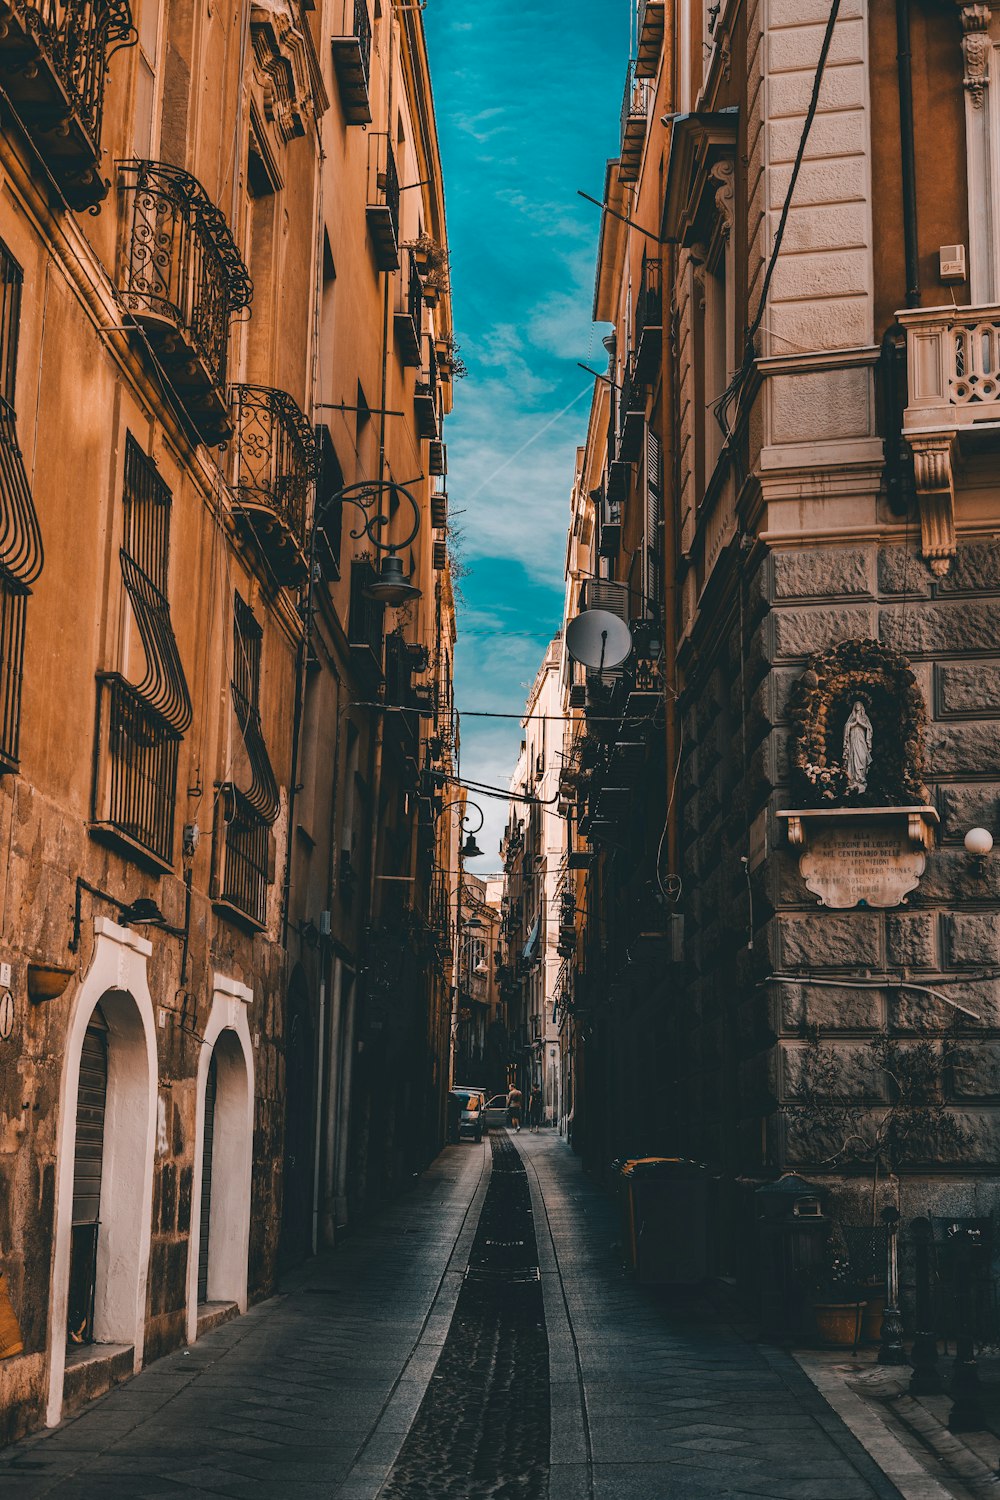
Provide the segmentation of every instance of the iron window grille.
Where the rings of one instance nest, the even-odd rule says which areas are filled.
[[[168,592],[171,492],[130,432],[126,438],[123,497],[124,531],[120,555],[122,581],[146,667],[139,683],[130,682],[122,671],[99,674],[98,747],[94,816],[96,830],[119,835],[164,866],[172,863],[179,744],[191,723],[192,705],[170,615]]]
[[[303,579],[306,573],[306,529],[317,473],[317,445],[311,425],[291,396],[278,389],[242,384],[232,387],[231,406],[235,438],[235,514],[279,582],[286,585]]]
[[[119,164],[126,222],[120,283],[123,304],[161,349],[162,358],[179,393],[186,397],[195,426],[215,434],[224,420],[219,411],[205,407],[204,392],[225,393],[229,324],[234,314],[250,305],[253,290],[251,279],[224,216],[192,175],[167,163],[133,159]]]
[[[19,763],[19,743],[27,600],[44,564],[41,532],[16,431],[15,382],[23,272],[5,245],[0,241],[0,771],[16,769]]]
[[[234,650],[231,688],[233,707],[250,764],[250,785],[242,790],[230,781],[222,784],[217,805],[216,854],[214,898],[218,904],[262,929],[266,924],[267,888],[271,881],[272,849],[271,826],[277,818],[280,802],[278,786],[265,743],[260,712],[260,681],[263,632],[249,605],[236,592],[234,604]]]

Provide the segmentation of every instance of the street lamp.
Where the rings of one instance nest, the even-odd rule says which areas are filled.
[[[354,483],[343,487],[325,499],[315,518],[313,539],[322,522],[324,513],[338,501],[357,507],[365,517],[359,528],[350,532],[351,539],[358,540],[365,535],[377,551],[386,554],[381,558],[377,576],[364,591],[366,596],[374,602],[390,607],[397,607],[422,596],[421,589],[407,580],[399,552],[407,547],[416,537],[420,527],[420,511],[417,501],[406,486],[382,479]],[[411,506],[413,520],[412,527],[404,538],[391,542],[383,541],[382,534],[389,525],[401,499]],[[388,491],[388,504],[383,508],[382,497]]]
[[[479,817],[479,822],[474,830],[469,830],[460,851],[462,860],[481,856],[483,852],[476,842],[474,834],[482,830],[485,819],[483,810],[479,805],[468,799],[456,799],[442,806],[437,815],[439,817],[445,812],[456,806],[465,806],[472,809]],[[471,814],[467,813],[462,817],[463,825],[468,823]]]

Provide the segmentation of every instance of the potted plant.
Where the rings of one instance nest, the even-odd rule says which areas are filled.
[[[865,1304],[864,1298],[859,1296],[849,1261],[840,1255],[830,1254],[814,1295],[813,1307],[818,1333],[823,1343],[834,1346],[851,1346],[860,1341]]]

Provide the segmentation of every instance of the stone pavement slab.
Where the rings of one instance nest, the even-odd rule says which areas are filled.
[[[789,1356],[747,1342],[706,1299],[695,1292],[641,1286],[625,1277],[613,1245],[622,1235],[616,1205],[583,1175],[579,1162],[557,1136],[520,1133],[516,1142],[527,1164],[532,1193],[550,1351],[550,1375],[559,1398],[553,1400],[549,1500],[777,1500],[901,1500],[899,1492]]]
[[[322,1254],[287,1280],[280,1295],[206,1334],[197,1344],[167,1356],[63,1423],[0,1452],[0,1496],[28,1500],[199,1500],[209,1495],[241,1500],[373,1500],[394,1459],[431,1375],[454,1306],[489,1176],[489,1146],[449,1147],[409,1191],[366,1222],[335,1251]]]

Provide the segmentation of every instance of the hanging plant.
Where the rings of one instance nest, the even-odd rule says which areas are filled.
[[[796,790],[805,805],[823,806],[844,805],[870,806],[924,804],[929,796],[923,783],[926,707],[908,659],[871,639],[851,639],[813,656],[790,694],[791,741],[790,758]],[[849,791],[842,757],[845,724],[855,702],[862,702],[872,726],[872,759],[865,791]]]

